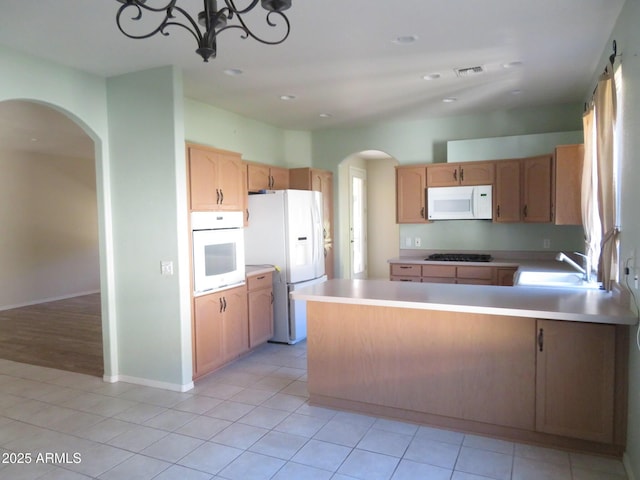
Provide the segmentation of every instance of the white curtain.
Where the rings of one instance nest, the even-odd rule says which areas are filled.
[[[614,171],[614,140],[616,109],[616,91],[612,64],[600,78],[594,99],[596,111],[597,157],[598,175],[598,204],[602,227],[602,239],[599,271],[604,287],[607,291],[611,290],[613,282],[618,280],[618,235],[616,203],[617,181]]]
[[[582,218],[584,230],[585,242],[585,254],[589,259],[589,263],[594,269],[597,268],[600,256],[601,231],[600,220],[596,198],[597,185],[594,167],[596,142],[595,133],[595,114],[593,102],[585,112],[583,116],[584,148],[584,159],[583,166],[581,196]]]

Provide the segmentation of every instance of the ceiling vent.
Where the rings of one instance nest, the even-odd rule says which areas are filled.
[[[472,66],[474,67],[459,68],[453,69],[458,77],[467,77],[479,75],[485,73],[485,70],[483,66]]]

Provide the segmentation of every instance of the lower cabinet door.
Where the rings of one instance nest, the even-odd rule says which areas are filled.
[[[615,326],[609,325],[563,321],[537,320],[537,328],[536,429],[542,432],[607,443],[613,442],[614,410]]]
[[[248,320],[247,307],[246,287],[242,286],[222,292],[224,304],[222,330],[224,361],[228,361],[246,352],[249,348]]]
[[[224,363],[222,341],[222,326],[221,297],[215,294],[196,297],[194,300],[194,327],[193,336],[194,358],[194,377],[198,377],[210,372]]]
[[[271,288],[267,288],[248,293],[249,311],[249,346],[252,348],[267,341],[273,337],[273,294]]]

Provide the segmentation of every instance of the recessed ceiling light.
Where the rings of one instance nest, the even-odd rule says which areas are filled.
[[[289,101],[297,99],[295,95],[281,95],[279,98],[284,101]]]
[[[322,118],[328,118],[332,117],[332,114],[328,113],[321,113],[318,115]]]
[[[225,69],[224,72],[227,75],[231,76],[235,76],[242,75],[244,72],[240,69],[235,68],[231,68],[229,69]]]
[[[506,69],[511,68],[515,68],[519,67],[523,65],[523,62],[521,61],[514,61],[506,63],[505,62],[502,66]]]
[[[445,97],[447,98],[443,98],[442,102],[445,103],[452,103],[457,101],[457,98],[453,97]]]
[[[442,76],[438,73],[430,73],[432,74],[427,74],[422,77],[425,80],[435,80],[440,78]]]
[[[513,91],[512,89],[510,93],[513,95],[518,95],[522,93],[522,90],[518,89],[514,89]]]
[[[418,35],[400,35],[402,36],[398,36],[393,39],[393,43],[399,44],[401,45],[405,45],[413,43],[418,39]]]

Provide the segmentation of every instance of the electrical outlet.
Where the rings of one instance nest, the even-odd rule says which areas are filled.
[[[416,237],[414,240],[414,243],[415,247],[420,247],[421,245],[421,239],[420,237]]]
[[[551,244],[550,241],[550,239],[543,239],[543,248],[545,249],[549,249]]]

